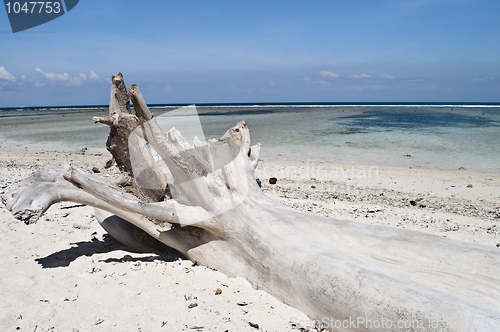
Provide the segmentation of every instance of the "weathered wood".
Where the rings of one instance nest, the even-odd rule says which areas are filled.
[[[128,194],[119,186],[73,168],[47,170],[33,175],[3,197],[4,202],[16,217],[28,223],[36,221],[51,204],[64,200],[91,205],[115,215],[113,223],[102,211],[97,214],[101,223],[111,234],[125,242],[134,242],[127,236],[127,223],[133,224],[154,238],[197,262],[217,269],[231,276],[241,276],[290,305],[299,309],[332,330],[351,331],[377,330],[402,331],[400,324],[411,322],[422,331],[497,331],[500,320],[500,256],[497,251],[489,248],[416,232],[307,215],[274,202],[263,193],[256,181],[254,172],[259,160],[260,145],[250,146],[250,134],[245,122],[239,123],[218,140],[188,144],[175,128],[163,134],[135,85],[128,89],[137,114],[133,116],[125,105],[129,103],[120,84],[121,77],[113,77],[112,93],[109,118],[94,120],[110,125],[113,138],[107,141],[113,146],[113,155],[128,151],[119,168],[134,181],[134,195]],[[173,197],[158,196],[158,191],[165,190],[166,180],[160,169],[152,162],[142,142],[147,142],[162,157],[173,178],[173,182],[168,184]],[[134,170],[134,162],[142,170],[150,169],[155,179],[153,184],[141,181]],[[474,328],[478,318],[483,323]]]
[[[111,95],[109,109],[109,116],[104,118],[94,117],[93,120],[97,123],[102,123],[110,126],[110,132],[106,144],[108,150],[112,155],[118,166],[125,178],[124,184],[130,185],[133,189],[136,196],[144,200],[153,201],[160,201],[164,199],[166,183],[166,177],[159,168],[157,164],[152,161],[150,154],[146,150],[146,142],[141,137],[140,122],[146,120],[150,120],[152,116],[143,112],[137,113],[138,117],[130,113],[130,96],[126,89],[122,74],[112,75]],[[143,102],[144,106],[146,102],[135,99],[137,105],[136,112],[139,110]]]

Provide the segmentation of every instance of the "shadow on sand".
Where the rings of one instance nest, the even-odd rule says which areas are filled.
[[[87,256],[89,257],[95,254],[107,253],[118,250],[123,250],[132,253],[138,253],[117,241],[107,234],[105,234],[102,241],[94,237],[91,241],[87,241],[72,243],[74,246],[51,254],[45,257],[34,259],[37,263],[42,265],[43,268],[50,268],[65,267],[69,266],[71,262],[82,256]],[[168,262],[177,260],[179,258],[184,258],[180,253],[166,246],[162,248],[156,248],[151,250],[151,255],[134,258],[129,255],[125,255],[121,258],[110,258],[101,261],[107,263],[133,261],[141,261],[145,262],[155,260],[162,260]]]

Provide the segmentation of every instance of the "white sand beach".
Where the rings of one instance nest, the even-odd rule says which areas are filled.
[[[94,218],[93,208],[69,202],[53,205],[37,224],[27,225],[13,217],[4,205],[0,204],[1,259],[0,282],[0,326],[6,331],[302,331],[316,331],[304,314],[282,303],[265,292],[254,289],[244,278],[229,278],[223,274],[172,254],[134,253],[109,237]],[[500,247],[500,175],[475,173],[464,170],[442,171],[419,169],[264,161],[259,164],[256,175],[262,182],[265,193],[284,204],[308,213],[371,224],[399,227],[493,247]],[[119,173],[115,168],[103,168],[111,156],[58,152],[0,146],[0,196],[31,173],[42,169],[47,165],[71,164],[85,171],[107,177]],[[269,184],[269,177],[277,177],[277,184]]]

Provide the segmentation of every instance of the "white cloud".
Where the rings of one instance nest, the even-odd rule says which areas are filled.
[[[69,84],[80,85],[86,80],[86,75],[81,73],[80,73],[79,77],[71,78],[70,81],[71,83]]]
[[[13,82],[15,82],[16,81],[16,77],[14,76],[9,72],[8,72],[4,66],[0,66],[0,79],[7,80]]]
[[[173,89],[171,85],[167,83],[163,88],[164,91],[169,92],[173,91]]]
[[[350,77],[357,79],[366,78],[371,78],[371,76],[367,74],[355,74]]]
[[[90,75],[89,78],[96,81],[100,81],[99,82],[103,80],[95,73],[96,72],[90,71]]]
[[[36,71],[41,74],[46,78],[50,80],[57,81],[65,81],[69,80],[69,75],[66,73],[62,74],[54,73],[47,73],[43,71],[43,70],[39,68],[35,68]]]
[[[45,72],[41,69],[40,68],[36,68],[35,70],[51,83],[61,83],[65,84],[69,86],[78,86],[83,84],[83,83],[87,78],[86,74],[80,73],[79,76],[73,77],[71,76],[67,73],[63,73],[63,74],[51,72],[52,73]],[[42,84],[42,82],[39,83]]]
[[[327,77],[337,78],[341,77],[337,74],[330,71],[321,71],[320,74],[321,75],[324,77]]]
[[[38,80],[35,82],[35,87],[39,88],[43,87],[47,85],[46,83],[43,83]]]
[[[26,80],[26,75],[23,74],[19,77],[23,80]]]
[[[386,79],[393,79],[395,78],[391,75],[383,74],[382,73],[381,78]]]
[[[42,88],[47,85],[47,83],[43,83],[37,80],[35,83],[35,87],[40,88]]]
[[[268,84],[271,88],[272,87],[276,86],[276,83],[272,81],[269,81]]]

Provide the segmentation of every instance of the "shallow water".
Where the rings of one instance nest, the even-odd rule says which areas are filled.
[[[157,108],[153,110],[163,128],[168,130],[172,125],[178,128],[189,141],[195,134],[200,138],[219,138],[229,128],[243,119],[248,123],[253,143],[261,142],[262,146],[262,160],[283,160],[393,166],[453,170],[463,167],[472,171],[500,174],[500,107],[415,105],[400,106],[390,105],[360,106],[356,105],[321,106],[301,105],[257,105],[253,106],[207,106],[189,107],[172,114],[173,108]],[[0,111],[0,140],[4,143],[79,152],[82,147],[87,147],[89,152],[103,152],[109,129],[105,125],[93,124],[92,116],[106,116],[106,109],[87,109],[83,110],[40,110]]]

